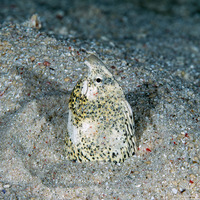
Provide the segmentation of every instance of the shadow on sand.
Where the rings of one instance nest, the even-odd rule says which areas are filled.
[[[132,108],[135,121],[135,132],[137,140],[137,145],[138,147],[143,133],[147,127],[147,123],[151,123],[152,119],[151,118],[151,110],[155,108],[159,101],[159,98],[156,84],[149,83],[145,83],[136,89],[136,91],[127,93],[126,96],[127,101],[129,102]]]

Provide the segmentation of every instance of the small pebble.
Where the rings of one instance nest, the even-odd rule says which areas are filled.
[[[177,194],[178,190],[174,188],[173,187],[172,192],[175,194]]]
[[[9,188],[11,187],[9,186],[11,185],[7,184],[2,187],[6,189]]]
[[[63,80],[66,82],[72,81],[72,79],[68,77],[67,77]]]

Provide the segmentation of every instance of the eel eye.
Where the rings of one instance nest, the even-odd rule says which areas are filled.
[[[98,77],[97,79],[96,77],[96,82],[98,83],[102,82],[102,79]]]

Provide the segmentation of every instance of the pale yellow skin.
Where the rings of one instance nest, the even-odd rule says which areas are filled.
[[[69,102],[68,134],[66,138],[66,144],[67,148],[66,150],[68,159],[81,162],[86,161],[94,161],[99,160],[99,161],[122,162],[127,158],[135,154],[136,150],[136,143],[134,125],[133,117],[131,108],[129,104],[126,100],[122,89],[101,60],[94,55],[90,55],[85,62],[89,69],[88,75],[79,81],[73,90]]]

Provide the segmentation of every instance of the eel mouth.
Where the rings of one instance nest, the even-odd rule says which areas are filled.
[[[82,86],[81,94],[86,96],[86,95],[88,91],[88,81],[86,79],[83,83],[83,88]]]

